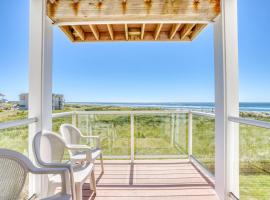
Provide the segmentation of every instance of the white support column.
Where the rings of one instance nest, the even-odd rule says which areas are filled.
[[[216,150],[215,173],[215,185],[216,191],[221,200],[228,199],[228,193],[232,192],[239,197],[239,128],[237,124],[230,123],[228,120],[228,116],[239,116],[238,77],[238,45],[237,10],[237,0],[221,0],[221,15],[214,26],[215,48],[215,107],[216,117],[215,130],[216,134],[215,141]]]
[[[52,28],[46,18],[46,0],[30,0],[30,23],[29,42],[30,40],[29,48],[30,46],[29,53],[29,118],[38,117],[38,122],[34,124],[29,126],[29,157],[33,160],[32,144],[32,140],[35,134],[40,131],[45,130],[51,130],[52,126]],[[30,195],[34,193],[43,194],[46,192],[46,187],[44,179],[37,176],[31,176],[29,184],[29,191]]]

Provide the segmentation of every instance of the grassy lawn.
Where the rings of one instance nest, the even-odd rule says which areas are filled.
[[[270,175],[268,174],[262,175],[264,174],[257,174],[253,175],[241,175],[240,178],[240,183],[241,199],[254,200],[269,200],[270,198]]]
[[[258,199],[266,200],[270,198],[270,130],[246,125],[240,125],[240,183],[241,199],[253,200]],[[180,114],[176,116],[168,115],[157,116],[149,115],[135,116],[135,155],[187,155],[187,114]],[[98,116],[80,115],[77,120],[77,125],[85,135],[89,134],[100,135],[102,139],[102,145],[105,155],[130,155],[130,120],[129,116],[102,115]],[[202,117],[193,116],[193,155],[209,169],[214,175],[215,171],[214,166],[215,150],[214,119]],[[3,147],[16,150],[25,154],[27,154],[28,127],[20,127],[3,130],[0,130],[0,147]],[[131,110],[131,108],[125,108],[102,106],[88,106],[68,105],[64,111],[79,110],[85,111],[96,110]],[[0,122],[14,120],[22,119],[27,117],[27,111],[5,111],[0,113]],[[59,128],[62,123],[71,123],[71,116],[53,119],[53,131],[58,132]],[[241,114],[247,117],[266,121],[270,121],[268,117],[254,115],[250,114]]]

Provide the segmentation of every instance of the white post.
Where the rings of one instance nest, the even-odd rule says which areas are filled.
[[[216,150],[215,167],[215,186],[217,194],[221,200],[228,199],[229,192],[233,192],[239,198],[239,125],[228,122],[228,117],[230,116],[239,117],[238,77],[238,42],[237,19],[237,0],[221,0],[221,14],[214,26],[215,48],[215,107],[216,116],[215,123],[215,135],[216,133],[215,141]]]
[[[171,139],[170,144],[171,142],[171,147],[174,147],[175,137],[175,115],[173,114],[171,114]]]
[[[130,116],[130,125],[131,139],[130,143],[131,147],[131,156],[130,154],[131,163],[135,162],[134,161],[134,156],[135,158],[134,153],[134,116],[132,113]]]
[[[180,143],[181,138],[179,137],[180,133],[180,114],[176,114],[175,123],[175,128],[174,143],[175,143],[179,145]]]
[[[193,127],[192,122],[193,118],[192,120],[192,115],[191,111],[189,111],[188,116],[188,152],[189,160],[192,155],[192,143]]]
[[[30,46],[29,53],[29,118],[38,117],[38,122],[34,124],[29,126],[29,137],[28,141],[29,145],[29,157],[33,160],[32,144],[32,140],[35,134],[40,131],[45,130],[51,130],[52,126],[52,28],[46,18],[46,0],[30,0],[30,31],[29,42],[30,40],[29,48]],[[29,184],[29,194],[37,193],[43,195],[46,191],[46,187],[44,179],[40,177],[36,176],[31,176]]]
[[[72,126],[73,124],[76,128],[77,126],[77,115],[78,114],[74,113],[72,115]]]

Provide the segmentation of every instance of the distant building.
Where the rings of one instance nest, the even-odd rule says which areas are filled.
[[[53,94],[52,100],[52,104],[53,110],[60,110],[64,109],[64,104],[65,100],[64,99],[64,95],[58,94]]]
[[[0,93],[0,100],[1,104],[4,99],[5,95],[4,95]]]
[[[64,107],[64,96],[60,94],[53,94],[52,99],[52,109],[55,110],[62,110]],[[28,110],[28,93],[23,93],[19,95],[19,96],[20,102],[19,100],[20,109]]]
[[[0,93],[0,103],[7,103],[9,101],[3,97],[5,97],[5,95],[1,93]]]
[[[23,93],[19,95],[19,103],[20,109],[27,110],[28,108],[28,93]]]

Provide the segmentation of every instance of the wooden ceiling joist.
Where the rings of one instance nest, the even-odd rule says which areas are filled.
[[[108,31],[110,35],[112,41],[113,39],[114,41],[114,32],[111,24],[107,24]]]
[[[195,25],[196,24],[185,24],[180,33],[180,39],[182,40],[189,35],[192,29]]]
[[[156,27],[156,29],[154,33],[154,40],[157,40],[159,36],[161,29],[163,25],[164,24],[158,24]]]
[[[96,40],[99,40],[99,32],[96,25],[89,25],[90,28]]]
[[[173,39],[179,28],[180,28],[181,24],[173,24],[170,34],[170,39]]]
[[[75,38],[73,34],[72,35],[72,31],[71,31],[69,26],[60,26],[60,28],[71,41],[74,42]]]
[[[197,24],[195,27],[195,28],[190,37],[191,40],[194,40],[199,34],[207,25],[205,24]]]
[[[145,30],[145,24],[142,24],[141,29],[141,40],[145,39],[144,38]]]
[[[85,40],[85,36],[84,32],[81,28],[80,26],[76,25],[77,26],[72,26],[72,27],[76,33],[80,38],[81,40]]]
[[[191,41],[195,39],[198,35],[208,24],[144,24],[125,24],[123,25],[119,24],[115,24],[97,25],[89,24],[91,25],[60,26],[61,29],[67,36],[72,42],[83,42],[106,41],[168,41]]]
[[[128,27],[127,23],[126,25],[125,23],[125,36],[126,40],[129,40]]]

